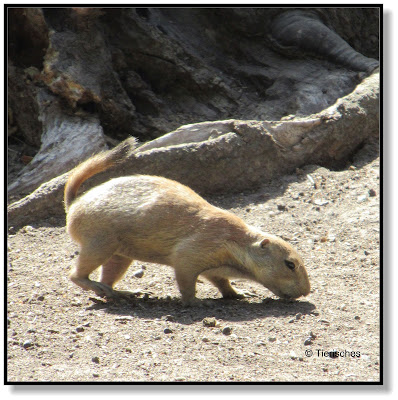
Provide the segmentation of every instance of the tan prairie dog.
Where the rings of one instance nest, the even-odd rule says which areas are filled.
[[[76,199],[79,187],[86,179],[114,165],[124,157],[130,146],[127,141],[112,150],[98,154],[79,165],[71,174],[65,188],[65,205],[67,213],[67,229],[70,235],[81,247],[76,266],[70,275],[72,281],[86,290],[92,290],[100,296],[115,297],[126,292],[114,291],[113,286],[121,279],[133,260],[168,265],[174,268],[177,282],[184,303],[193,303],[195,299],[195,286],[199,275],[206,278],[219,289],[224,298],[239,298],[243,297],[232,288],[229,278],[244,278],[260,283],[277,295],[284,298],[295,298],[308,295],[311,286],[302,259],[293,247],[282,239],[249,226],[242,220],[231,213],[211,205],[191,189],[175,181],[156,176],[136,175],[116,178],[93,188]],[[100,282],[89,280],[89,274],[102,265]]]

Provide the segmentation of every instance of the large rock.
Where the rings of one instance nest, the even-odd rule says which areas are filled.
[[[120,140],[133,136],[142,141],[152,140],[183,125],[202,121],[243,120],[276,121],[291,114],[301,118],[322,111],[353,90],[377,65],[379,8],[103,8],[12,8],[9,12],[9,112],[11,123],[12,140],[33,146],[35,158],[10,183],[10,194],[19,196],[37,188],[40,184],[68,170],[102,146],[101,135]],[[59,144],[53,148],[48,140],[48,127],[41,122],[55,117],[46,114],[39,94],[47,92],[51,93],[57,106],[56,119],[63,122]],[[75,141],[92,130],[101,133],[97,147],[90,148],[95,136],[89,137],[84,145]],[[63,154],[58,163],[47,163],[57,158],[57,153]]]

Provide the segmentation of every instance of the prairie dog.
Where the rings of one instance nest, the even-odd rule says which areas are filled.
[[[65,188],[65,206],[67,213],[67,229],[72,239],[81,246],[76,266],[69,277],[76,284],[101,296],[114,297],[124,293],[113,289],[114,284],[121,279],[133,260],[168,265],[174,268],[177,283],[184,303],[193,303],[195,299],[195,285],[199,275],[206,278],[219,289],[224,298],[239,298],[243,297],[232,288],[229,278],[244,278],[258,282],[280,297],[295,298],[308,295],[311,286],[302,259],[293,247],[282,239],[249,226],[235,215],[210,204],[191,189],[175,181],[157,176],[137,175],[115,178],[93,188],[77,198],[77,192],[81,184],[90,177],[112,166],[123,158],[131,145],[125,142],[112,150],[98,154],[79,165],[71,174]],[[102,265],[100,282],[89,280],[89,274]]]

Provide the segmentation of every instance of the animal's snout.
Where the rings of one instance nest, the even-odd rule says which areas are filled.
[[[276,294],[281,298],[284,299],[296,299],[303,296],[307,296],[310,292],[310,285],[311,284],[307,283],[302,287],[296,287],[292,290],[286,291],[280,290],[273,292]]]

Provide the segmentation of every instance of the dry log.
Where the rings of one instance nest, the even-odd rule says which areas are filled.
[[[249,121],[231,120],[201,123],[185,126],[141,147],[117,167],[103,173],[88,181],[83,190],[113,177],[140,173],[165,176],[188,185],[202,194],[240,191],[253,188],[273,178],[293,171],[298,167],[311,163],[329,166],[344,160],[369,138],[379,136],[379,73],[376,71],[362,82],[352,93],[340,99],[333,105],[319,113],[300,118],[284,119],[277,121]],[[63,214],[62,195],[68,172],[40,186],[37,190],[21,200],[9,206],[8,211],[9,225],[20,226],[30,221]]]
[[[39,119],[42,125],[41,147],[31,162],[22,170],[18,178],[8,186],[8,194],[12,195],[15,191],[29,193],[38,187],[41,183],[46,182],[68,170],[91,155],[107,148],[104,135],[98,117],[81,112],[77,115],[67,115],[59,104],[59,99],[44,89],[40,89],[37,94],[37,103],[39,107]]]

